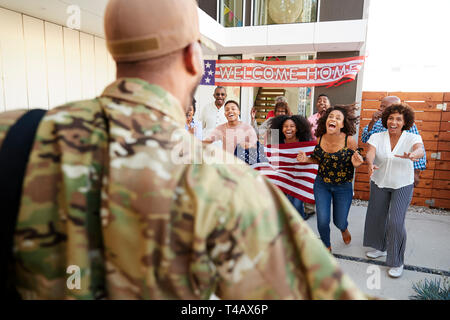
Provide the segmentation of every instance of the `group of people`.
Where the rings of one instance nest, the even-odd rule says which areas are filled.
[[[222,299],[368,299],[340,267],[312,231],[303,221],[280,190],[248,166],[222,162],[222,151],[207,156],[203,151],[210,147],[201,143],[188,150],[174,154],[173,149],[187,139],[194,140],[195,126],[186,118],[194,115],[193,96],[203,74],[202,45],[210,45],[199,33],[197,2],[189,0],[110,0],[105,11],[105,33],[107,46],[117,66],[117,80],[110,84],[97,99],[74,102],[48,110],[37,129],[24,175],[23,186],[16,195],[20,205],[17,212],[1,212],[12,216],[10,242],[3,236],[3,243],[12,243],[11,247],[4,247],[8,284],[3,292],[15,291],[22,299],[207,299],[213,294]],[[0,113],[0,148],[9,139],[10,129],[27,114],[26,109]],[[203,158],[198,162],[173,161],[173,157],[193,157],[198,154]],[[219,115],[213,113],[201,121],[209,121],[217,128]],[[228,116],[231,123],[236,125],[237,111],[232,107]],[[75,268],[79,270],[76,275],[66,272]],[[219,94],[219,101],[225,101],[225,94]],[[204,131],[202,139],[210,133]]]
[[[238,144],[246,149],[256,145],[257,140],[265,145],[276,144],[287,144],[296,142],[316,140],[317,144],[313,152],[309,157],[302,151],[297,156],[298,163],[318,165],[318,173],[314,183],[314,197],[321,200],[316,201],[317,225],[321,240],[331,253],[330,231],[331,213],[331,203],[333,207],[333,223],[341,231],[344,244],[351,243],[351,234],[348,229],[348,216],[353,197],[353,179],[355,170],[365,162],[368,164],[371,190],[364,231],[363,245],[375,249],[366,253],[367,257],[374,259],[387,256],[386,264],[391,268],[387,272],[392,278],[401,276],[403,269],[406,234],[404,223],[406,212],[411,201],[414,187],[418,183],[420,171],[425,169],[426,161],[423,143],[414,121],[414,111],[397,97],[393,96],[385,97],[369,123],[363,130],[362,142],[369,145],[365,159],[354,137],[359,118],[355,113],[355,105],[332,106],[329,97],[324,94],[319,95],[316,104],[317,112],[308,118],[292,114],[284,96],[276,97],[274,110],[260,126],[255,121],[256,109],[251,109],[252,127],[239,120],[239,104],[234,101],[226,101],[226,89],[218,86],[214,93],[216,100],[214,109],[209,109],[201,117],[204,131],[208,124],[216,124],[221,121],[221,103],[223,106],[226,122],[217,126],[204,142],[210,143],[219,140],[224,142],[224,150],[232,153]],[[311,216],[305,213],[305,203],[290,194],[284,194],[305,221]]]
[[[213,294],[223,299],[369,299],[341,268],[279,189],[248,166],[222,163],[220,155],[205,156],[203,152],[208,146],[196,144],[193,150],[176,153],[181,158],[200,154],[205,160],[198,163],[173,161],[173,148],[186,139],[196,139],[192,133],[210,142],[221,136],[219,126],[227,122],[230,129],[240,130],[239,105],[235,102],[226,103],[226,93],[220,87],[215,93],[216,103],[226,104],[227,112],[212,108],[200,118],[200,123],[208,123],[207,129],[193,123],[195,108],[193,97],[203,73],[202,45],[209,46],[199,31],[197,2],[188,0],[109,0],[104,14],[106,43],[117,67],[117,79],[107,87],[98,98],[70,103],[47,111],[36,130],[16,137],[25,136],[33,141],[23,174],[23,182],[14,197],[20,204],[16,212],[2,211],[12,223],[6,226],[12,232],[2,233],[6,283],[1,288],[4,295],[30,299],[208,299]],[[367,242],[380,252],[387,251],[388,263],[400,265],[406,239],[399,227],[414,182],[405,173],[422,154],[421,140],[406,133],[414,118],[408,107],[397,104],[383,111],[382,122],[388,133],[373,133],[368,143],[374,146],[366,153],[375,190],[368,211]],[[350,193],[349,183],[353,167],[362,163],[361,156],[354,151],[356,144],[350,136],[355,132],[346,109],[331,107],[318,119],[315,134],[320,140],[312,156],[298,155],[299,160],[317,162],[321,168],[316,184],[320,221],[326,220],[327,204],[321,198],[333,199],[340,213],[346,210]],[[288,114],[273,120],[271,126],[282,126],[284,143],[311,137],[306,122]],[[0,113],[0,148],[11,140],[11,129],[28,114],[27,109]],[[395,223],[386,224],[379,212],[390,198],[390,211],[396,210]],[[337,223],[349,241],[343,212]],[[249,145],[256,140],[243,139]],[[22,146],[19,142],[15,147],[19,152]],[[391,173],[401,167],[401,172]]]
[[[379,110],[373,114],[372,121],[363,129],[362,142],[369,143],[365,161],[368,165],[370,181],[370,198],[365,221],[363,245],[376,250],[366,251],[366,256],[373,259],[387,256],[385,264],[389,267],[388,274],[394,278],[400,277],[403,271],[406,240],[405,216],[413,195],[413,187],[418,184],[420,171],[425,170],[426,156],[422,139],[414,123],[414,111],[395,96],[389,96],[382,99]],[[364,160],[358,150],[356,141],[352,137],[355,133],[355,117],[348,108],[336,107],[329,107],[329,102],[324,102],[324,96],[318,98],[318,113],[309,118],[317,119],[316,135],[319,143],[310,158],[303,153],[298,155],[298,162],[316,163],[320,166],[314,187],[317,208],[317,223],[320,236],[325,245],[331,252],[329,223],[330,225],[330,203],[333,202],[333,222],[342,233],[344,243],[349,244],[351,240],[347,219],[353,195],[352,184],[354,169],[363,164]],[[319,104],[326,107],[321,109]]]

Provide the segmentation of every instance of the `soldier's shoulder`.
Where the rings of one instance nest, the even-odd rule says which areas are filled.
[[[85,133],[91,132],[97,128],[104,130],[106,126],[105,121],[106,117],[103,113],[99,99],[91,99],[72,102],[50,109],[43,118],[39,126],[36,136],[44,139],[48,139],[55,135],[61,135],[71,134],[71,130],[79,129]]]
[[[45,118],[46,121],[50,117],[56,119],[58,115],[63,117],[65,116],[74,117],[92,117],[97,113],[101,111],[101,107],[99,99],[95,98],[96,99],[82,100],[76,101],[65,104],[51,109],[47,111]]]
[[[21,116],[25,114],[28,110],[24,109],[16,109],[18,110],[13,110],[0,113],[0,127],[1,129],[8,128],[14,124]]]

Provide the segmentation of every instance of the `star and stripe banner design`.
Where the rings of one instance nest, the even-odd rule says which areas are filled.
[[[204,60],[204,73],[200,83],[200,85],[215,85],[216,62],[216,61],[217,60]]]
[[[340,85],[354,80],[361,69],[365,60],[364,56],[346,58],[332,59],[289,61],[268,61],[246,60],[204,60],[204,74],[200,84],[205,85],[228,86],[257,87],[302,87],[325,86],[331,87]]]
[[[258,143],[258,147],[248,150],[240,149],[235,152],[236,156],[267,177],[272,183],[280,188],[283,192],[299,199],[305,202],[313,204],[315,203],[313,187],[318,170],[318,164],[307,164],[299,163],[296,158],[300,150],[304,151],[308,157],[312,153],[318,141],[309,141],[307,142],[301,142],[285,144],[264,146]]]

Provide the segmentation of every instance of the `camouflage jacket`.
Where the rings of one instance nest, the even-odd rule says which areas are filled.
[[[205,147],[184,129],[185,117],[182,107],[175,98],[161,88],[138,79],[118,79],[97,99],[72,103],[48,111],[39,126],[26,173],[14,243],[14,251],[17,288],[24,299],[208,299],[213,292],[221,299],[363,299],[367,298],[341,270],[335,260],[277,187],[242,162],[223,164],[224,152],[212,146]],[[0,147],[8,129],[24,111],[0,113]],[[73,277],[72,270],[79,270],[79,286]]]

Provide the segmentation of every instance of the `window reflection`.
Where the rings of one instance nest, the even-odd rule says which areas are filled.
[[[317,0],[253,0],[254,21],[253,25],[266,25],[277,24],[300,23],[317,22]]]
[[[244,4],[245,0],[220,0],[220,22],[223,26],[228,27],[241,27],[244,25],[243,18],[244,17],[243,12]],[[249,1],[251,0],[246,0]]]

